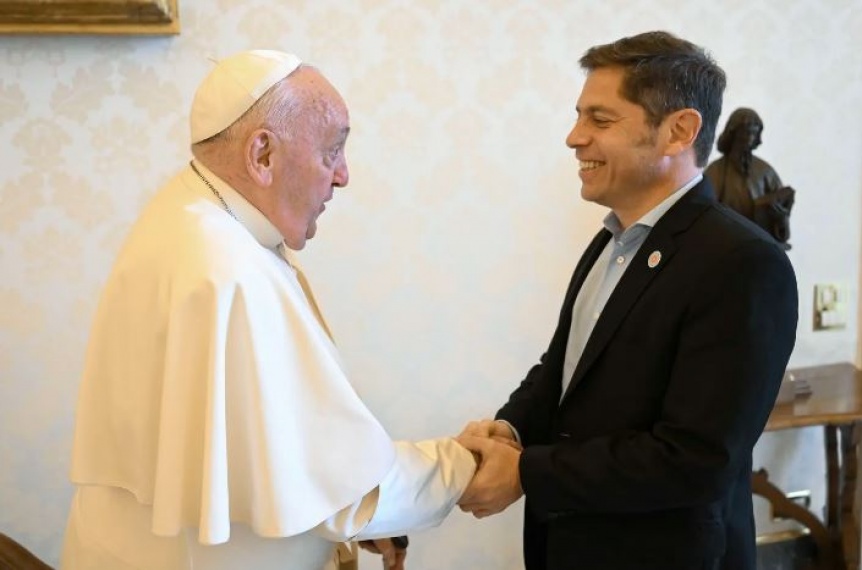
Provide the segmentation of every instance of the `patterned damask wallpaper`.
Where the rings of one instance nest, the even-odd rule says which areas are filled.
[[[548,342],[570,270],[605,212],[581,202],[573,155],[563,145],[583,78],[576,61],[588,46],[649,29],[668,29],[709,47],[730,76],[724,117],[738,105],[756,107],[766,122],[760,153],[798,191],[790,255],[798,272],[802,304],[796,365],[857,359],[862,158],[862,2],[858,0],[662,0],[587,2],[559,0],[180,0],[183,33],[173,38],[0,37],[0,449],[0,528],[56,564],[71,490],[66,478],[75,397],[90,321],[101,286],[125,232],[149,195],[188,159],[186,114],[195,86],[210,67],[209,59],[256,46],[290,50],[320,67],[342,91],[352,111],[353,131],[348,148],[352,184],[336,196],[303,258],[359,390],[395,438],[418,438],[454,433],[470,418],[491,415]],[[414,536],[410,568],[519,569],[520,561],[520,505],[502,515],[478,523],[457,511],[441,528]],[[756,453],[779,481],[817,488],[823,466],[804,458],[804,451],[819,454],[817,432],[764,437]],[[811,333],[812,284],[825,281],[847,284],[852,322],[845,331]]]

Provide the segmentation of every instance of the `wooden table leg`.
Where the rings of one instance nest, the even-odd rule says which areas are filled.
[[[834,425],[824,425],[824,444],[826,456],[826,468],[827,498],[825,508],[825,517],[826,526],[831,542],[834,547],[835,568],[846,569],[844,554],[845,550],[841,527],[842,519],[841,511],[843,506],[842,495],[843,463],[839,454],[838,427]]]
[[[840,426],[841,440],[841,450],[840,497],[841,501],[840,506],[839,528],[845,562],[847,570],[859,570],[859,527],[855,512],[857,477],[857,470],[859,435],[858,423]]]
[[[839,499],[840,491],[840,463],[838,451],[838,431],[836,426],[830,425],[824,426],[824,445],[826,456],[826,481],[827,485],[826,490],[827,494],[824,517],[827,528],[834,531],[838,529],[839,525],[839,513],[840,503]]]

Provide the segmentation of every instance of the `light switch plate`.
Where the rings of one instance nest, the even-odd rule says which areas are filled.
[[[815,331],[845,329],[847,322],[846,290],[842,285],[834,283],[816,284],[814,288],[814,310],[813,327]]]

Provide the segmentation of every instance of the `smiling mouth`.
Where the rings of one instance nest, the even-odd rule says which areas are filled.
[[[579,161],[579,170],[582,172],[586,172],[594,170],[605,164],[603,162],[595,161],[587,160],[589,161]]]

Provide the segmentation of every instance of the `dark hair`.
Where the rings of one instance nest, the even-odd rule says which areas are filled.
[[[757,125],[762,132],[763,126],[763,122],[757,112],[749,108],[738,108],[730,115],[723,131],[718,138],[717,144],[717,148],[722,154],[726,154],[731,150],[737,131],[744,126]],[[752,150],[760,145],[762,141],[759,132],[752,144]]]
[[[642,107],[646,112],[648,124],[656,128],[669,114],[684,108],[693,108],[701,114],[702,126],[694,144],[697,166],[705,166],[715,137],[716,124],[721,113],[723,91],[726,85],[725,73],[703,48],[663,31],[654,31],[620,39],[612,43],[591,47],[580,59],[580,66],[588,71],[609,67],[622,67],[625,73],[620,94],[624,98]]]

